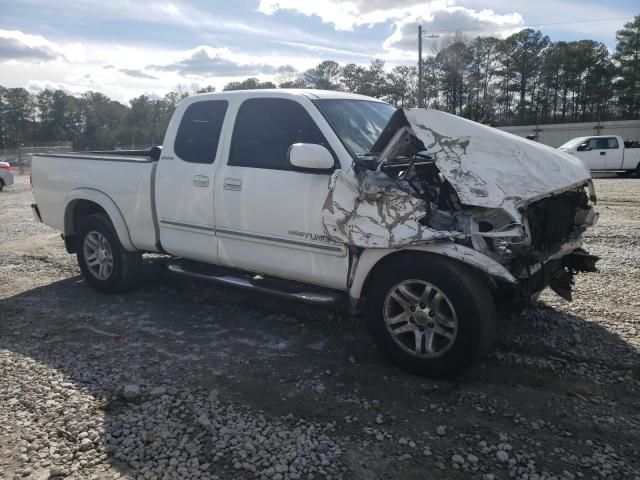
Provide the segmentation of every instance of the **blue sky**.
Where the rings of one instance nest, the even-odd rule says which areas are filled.
[[[60,88],[74,94],[90,90],[100,91],[123,102],[142,93],[161,96],[179,85],[212,85],[220,89],[227,82],[254,76],[264,80],[278,78],[278,67],[289,64],[301,72],[325,59],[366,64],[373,58],[383,58],[389,66],[415,63],[415,27],[421,23],[426,31],[438,32],[441,36],[425,46],[427,52],[437,50],[447,31],[461,28],[469,39],[478,34],[505,36],[525,26],[562,22],[558,24],[538,27],[553,40],[593,39],[603,42],[611,49],[615,48],[615,33],[627,20],[640,13],[640,0],[623,0],[615,2],[564,0],[509,1],[489,0],[252,0],[214,1],[192,0],[30,0],[16,1],[0,0],[0,84],[13,87],[22,86],[34,91],[44,88]],[[603,20],[585,23],[567,23],[579,20]]]

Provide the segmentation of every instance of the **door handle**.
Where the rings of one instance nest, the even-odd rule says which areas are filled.
[[[606,152],[600,152],[600,155],[606,155]]]
[[[208,187],[209,185],[209,177],[207,176],[201,175],[197,175],[193,177],[193,185],[197,187]]]
[[[237,191],[241,191],[242,189],[242,182],[240,179],[230,178],[225,178],[223,183],[225,191],[226,190]]]

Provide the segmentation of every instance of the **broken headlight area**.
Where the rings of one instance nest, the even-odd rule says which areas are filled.
[[[520,280],[523,292],[528,295],[532,295],[549,286],[561,297],[570,300],[575,275],[580,272],[595,272],[598,258],[582,249],[582,235],[586,229],[596,223],[598,216],[591,205],[585,187],[546,197],[531,203],[521,209],[531,239],[525,244],[514,248],[514,260],[510,269],[514,276]]]
[[[597,221],[597,215],[590,204],[591,188],[587,193],[587,185],[522,204],[514,217],[505,209],[475,207],[462,204],[456,192],[427,155],[417,154],[412,157],[402,157],[391,160],[382,165],[379,172],[361,172],[361,179],[368,184],[372,176],[384,173],[396,188],[415,201],[422,200],[411,217],[435,237],[439,231],[447,236],[450,241],[470,247],[486,255],[507,268],[521,282],[518,295],[529,298],[549,286],[564,299],[570,299],[574,275],[580,272],[593,272],[598,259],[582,250],[582,233]]]
[[[540,254],[552,252],[571,239],[579,237],[585,230],[595,222],[594,212],[589,203],[589,199],[583,188],[541,199],[528,205],[523,213],[528,222],[531,239],[531,251]]]

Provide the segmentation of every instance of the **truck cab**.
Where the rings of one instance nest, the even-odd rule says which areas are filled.
[[[346,246],[332,244],[323,232],[322,209],[330,176],[350,156],[313,101],[331,101],[324,97],[339,98],[341,94],[308,96],[279,93],[243,92],[217,95],[210,100],[193,97],[181,103],[168,128],[156,174],[157,182],[155,197],[162,248],[170,254],[233,267],[264,271],[283,277],[342,289],[346,288],[348,263]],[[322,145],[330,155],[331,165],[325,168],[305,169],[291,165],[288,149],[295,144]],[[341,99],[343,107],[366,108],[379,114],[370,122],[379,121],[371,127],[381,131],[394,109],[385,103],[351,97]]]

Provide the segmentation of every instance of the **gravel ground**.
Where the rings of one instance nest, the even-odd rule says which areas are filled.
[[[601,222],[587,234],[587,249],[602,257],[599,273],[579,276],[573,304],[547,293],[519,318],[501,323],[496,349],[475,368],[454,382],[435,382],[404,374],[386,362],[373,344],[362,321],[338,311],[306,306],[174,277],[164,269],[166,258],[149,257],[142,287],[132,293],[108,296],[92,291],[81,278],[74,259],[65,252],[58,233],[31,220],[31,194],[24,176],[0,195],[0,478],[149,479],[352,479],[505,479],[640,479],[640,298],[637,287],[640,276],[640,179],[597,179]]]

